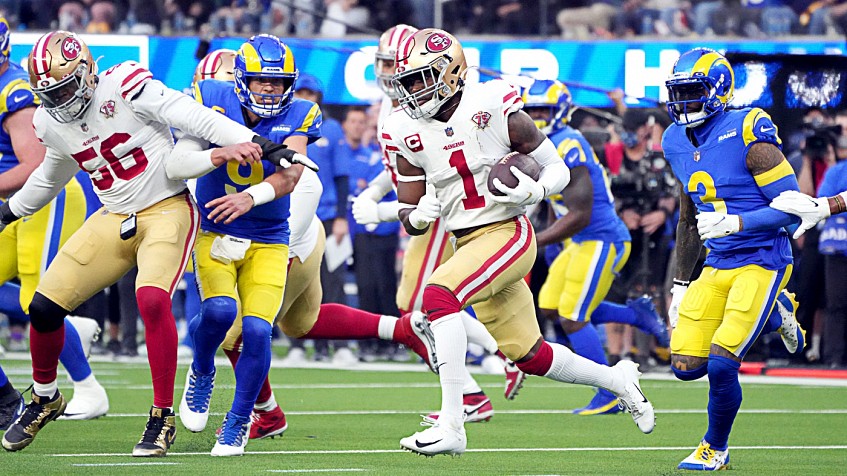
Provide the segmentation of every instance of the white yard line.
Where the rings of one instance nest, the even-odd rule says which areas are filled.
[[[95,467],[128,466],[151,466],[174,465],[179,465],[183,463],[171,462],[139,462],[137,463],[81,463],[73,464],[70,466],[79,467]]]
[[[329,469],[299,469],[277,470],[267,470],[267,472],[274,473],[325,473],[348,472],[364,472],[369,470],[361,468],[331,468]]]
[[[526,452],[609,452],[632,451],[685,451],[690,450],[691,446],[680,446],[678,447],[587,447],[565,448],[490,448],[468,449],[466,453],[480,453],[507,452],[511,453]],[[336,454],[379,454],[404,453],[404,450],[396,449],[383,449],[381,450],[333,450],[247,451],[244,456],[257,455],[313,455]],[[765,450],[847,450],[847,445],[788,446],[776,445],[774,446],[732,446],[732,450],[748,450],[752,451]],[[129,453],[88,453],[86,454],[53,454],[48,456],[67,458],[92,457],[128,457]],[[208,456],[210,452],[169,452],[167,456]]]

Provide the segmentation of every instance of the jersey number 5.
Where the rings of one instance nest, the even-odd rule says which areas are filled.
[[[463,150],[459,149],[451,153],[449,164],[456,169],[462,180],[464,190],[466,197],[462,199],[462,203],[465,210],[477,209],[485,206],[485,198],[481,195],[477,191],[474,177],[468,166]]]
[[[114,184],[114,176],[126,182],[142,173],[147,168],[148,160],[141,147],[135,147],[121,157],[116,157],[113,151],[114,147],[118,146],[128,141],[132,137],[127,133],[116,133],[100,142],[100,155],[109,163],[95,170],[100,173],[100,178],[92,178],[92,183],[100,190],[108,190]],[[96,158],[98,154],[93,147],[89,148],[72,155],[82,169],[92,175],[93,172],[83,167],[83,163]],[[120,161],[132,155],[135,164],[126,168]]]

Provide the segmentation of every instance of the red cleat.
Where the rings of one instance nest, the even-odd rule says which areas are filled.
[[[506,359],[504,362],[505,378],[505,388],[504,395],[506,399],[513,400],[518,393],[519,390],[521,389],[526,378],[526,374],[518,368],[516,364],[510,360]]]
[[[254,410],[251,416],[252,424],[249,439],[260,439],[282,435],[288,427],[285,416],[278,405],[270,411]]]
[[[463,395],[463,399],[464,419],[466,423],[481,422],[490,420],[494,413],[494,409],[488,397],[482,392]],[[429,415],[429,418],[438,419],[439,414],[436,412]]]

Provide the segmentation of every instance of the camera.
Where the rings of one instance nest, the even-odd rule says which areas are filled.
[[[611,190],[619,203],[621,209],[633,209],[641,215],[654,211],[659,198],[675,194],[676,179],[663,154],[658,151],[649,151],[642,159],[629,163],[635,167],[622,166],[618,175],[611,179]]]
[[[805,146],[802,152],[814,160],[823,160],[830,146],[835,147],[841,132],[841,125],[828,126],[808,124],[804,124],[803,129],[808,135],[805,140]]]

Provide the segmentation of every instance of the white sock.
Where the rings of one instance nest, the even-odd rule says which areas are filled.
[[[395,328],[397,323],[399,319],[393,316],[381,315],[378,325],[378,335],[380,339],[387,340],[393,340]]]
[[[35,382],[33,384],[33,390],[36,395],[49,398],[56,394],[58,390],[58,385],[56,380],[54,380],[47,384],[42,384]]]
[[[557,381],[600,387],[606,389],[617,395],[624,393],[625,382],[617,371],[608,366],[599,364],[576,354],[566,347],[555,343],[549,343],[553,351],[553,361],[550,369],[544,376]]]
[[[464,375],[463,386],[462,391],[464,395],[472,394],[482,392],[481,388],[472,376],[465,365],[464,368]]]
[[[497,344],[495,340],[488,331],[484,325],[468,313],[464,311],[460,311],[462,322],[465,328],[468,342],[477,344],[484,348],[489,354],[494,354],[498,349]]]
[[[455,313],[439,318],[430,325],[434,337],[437,363],[442,392],[442,404],[439,419],[447,418],[451,421],[463,421],[463,397],[464,375],[467,371],[465,367],[465,356],[467,345],[467,338],[460,314]]]
[[[75,388],[80,387],[94,387],[99,385],[93,373],[92,373],[87,377],[80,381],[74,381],[73,383]]]
[[[270,398],[265,402],[258,402],[254,405],[254,409],[262,411],[269,411],[275,408],[277,405],[274,394],[272,393]]]

